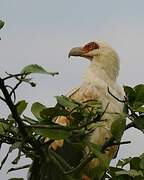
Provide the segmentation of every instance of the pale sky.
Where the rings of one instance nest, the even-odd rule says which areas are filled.
[[[123,0],[119,1],[111,0],[105,1],[91,0],[87,1],[81,0],[75,0],[71,1],[67,0],[56,1],[44,0],[0,0],[0,18],[6,22],[5,26],[0,32],[1,41],[0,42],[0,70],[1,68],[0,74],[4,76],[4,72],[15,73],[19,72],[25,65],[35,63],[43,66],[51,71],[59,71],[60,75],[56,77],[42,76],[33,76],[38,86],[34,88],[24,85],[18,92],[19,99],[25,99],[31,104],[32,102],[39,101],[47,105],[51,105],[55,103],[54,96],[57,95],[65,94],[72,88],[81,85],[83,75],[88,65],[87,61],[80,58],[76,58],[68,59],[67,54],[72,47],[82,45],[90,41],[102,40],[108,42],[119,54],[121,61],[121,68],[119,78],[119,83],[122,85],[134,85],[139,83],[143,83],[144,67],[144,52],[143,48],[144,38],[144,13],[143,9],[144,5],[144,1],[142,0],[133,1],[129,0]],[[125,134],[125,139],[134,141],[131,145],[126,145],[121,148],[118,158],[122,158],[140,153],[144,148],[141,133],[131,130]],[[8,168],[8,163],[0,173],[0,178],[6,180],[11,177],[14,177],[14,173],[5,174]],[[0,113],[4,114],[8,113],[3,105]],[[17,176],[23,176],[24,172],[15,172]],[[4,156],[5,148],[1,154],[0,160]]]

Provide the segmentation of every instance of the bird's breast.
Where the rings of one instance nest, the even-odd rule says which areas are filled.
[[[109,104],[107,110],[107,111],[112,112],[118,113],[122,113],[123,109],[123,103],[120,102],[115,98],[108,92],[108,88],[113,95],[119,99],[123,99],[124,97],[124,95],[122,89],[116,84],[111,85],[111,87],[110,88],[108,84],[101,82],[103,83],[96,83],[86,82],[82,84],[77,95],[76,94],[75,100],[81,101],[81,102],[89,100],[95,100],[99,101],[102,105],[102,108],[105,109],[107,105],[108,104]]]

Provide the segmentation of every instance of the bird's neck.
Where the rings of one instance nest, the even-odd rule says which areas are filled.
[[[108,61],[108,60],[107,58],[105,63],[104,60],[105,62],[104,58],[101,62],[101,60],[99,61],[92,61],[85,75],[84,80],[87,82],[96,83],[100,82],[98,81],[104,82],[108,85],[110,85],[116,82],[116,80],[118,75],[119,69],[119,62],[117,61]]]

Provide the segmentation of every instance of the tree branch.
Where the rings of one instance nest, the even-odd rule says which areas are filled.
[[[14,171],[23,169],[31,167],[30,166],[30,164],[29,164],[19,167],[9,169],[7,173]]]
[[[10,93],[10,97],[12,94],[15,94],[15,91],[22,82],[20,79],[19,81],[15,86]]]
[[[23,73],[15,74],[13,75],[6,72],[6,73],[8,76],[4,78],[3,77],[3,81],[10,79],[15,77],[16,78],[29,75],[31,73]]]
[[[2,97],[0,95],[0,99],[5,102],[7,101]]]
[[[131,141],[114,142],[110,146],[113,146],[113,145],[123,145],[123,144],[130,144],[131,143]],[[109,147],[109,146],[108,146]]]
[[[39,146],[39,145],[38,141],[37,141],[28,135],[28,133],[25,128],[25,126],[17,111],[17,109],[15,105],[13,103],[9,93],[4,83],[4,79],[1,79],[0,77],[0,88],[5,98],[6,103],[9,108],[11,112],[13,117],[17,123],[19,128],[20,132],[25,140],[28,141],[36,150]],[[14,77],[13,75],[12,77]]]

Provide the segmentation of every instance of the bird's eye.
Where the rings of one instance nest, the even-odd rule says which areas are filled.
[[[86,53],[87,52],[91,51],[95,49],[99,49],[99,45],[98,44],[94,42],[91,42],[87,44],[83,47],[83,49]]]

